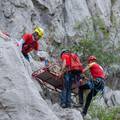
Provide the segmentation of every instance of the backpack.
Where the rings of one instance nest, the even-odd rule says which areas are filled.
[[[70,66],[71,70],[80,70],[82,73],[83,67],[83,66],[77,54],[75,54],[71,53],[70,56],[71,62]]]

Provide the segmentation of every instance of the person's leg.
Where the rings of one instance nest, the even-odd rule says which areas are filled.
[[[60,95],[60,106],[64,108],[65,106],[66,108],[66,103],[65,105],[66,101],[66,90],[67,89],[63,88]]]
[[[90,105],[91,101],[94,96],[96,96],[97,92],[95,89],[91,89],[91,90],[88,95],[86,99],[86,102],[82,112],[83,115],[86,115],[87,113],[87,111]]]
[[[89,89],[89,85],[87,83],[85,84],[80,86],[79,89],[79,102],[82,107],[84,103],[83,98],[83,90],[88,89]]]
[[[81,76],[81,72],[79,70],[76,74],[76,80],[78,89],[79,101],[80,107],[83,107],[83,102],[84,104],[83,99],[83,90],[85,89],[89,89],[88,85],[87,84],[83,85],[82,86],[80,82]],[[81,87],[80,88],[80,86],[81,86]]]
[[[64,76],[64,80],[63,84],[64,84],[61,94],[61,106],[63,107],[67,107],[68,97],[69,91],[68,93],[69,80],[69,73],[65,73]]]
[[[23,55],[28,62],[30,62],[29,57],[29,55],[28,54],[24,54],[23,52]]]
[[[71,73],[69,73],[67,79],[67,84],[66,89],[67,87],[66,100],[66,105],[67,107],[71,107],[71,90],[73,81],[73,77]]]
[[[67,74],[64,74],[63,85],[63,86],[60,96],[60,103],[61,107],[66,107],[65,102],[66,104],[66,84],[65,75]]]
[[[81,84],[80,83],[81,76],[81,72],[80,71],[76,71],[75,75],[75,79],[78,89]]]
[[[95,90],[98,91],[103,91],[104,87],[104,83],[105,85],[104,80],[105,79],[99,78],[97,78],[96,81],[94,81]]]
[[[72,72],[73,80],[76,84],[78,89],[79,101],[84,101],[82,100],[83,96],[82,87],[80,91],[79,89],[80,85],[81,73],[79,70],[75,70],[73,71]],[[79,102],[81,106],[82,104],[83,106],[83,102]],[[81,96],[81,97],[80,98],[80,96]]]
[[[94,96],[96,96],[96,95],[100,90],[104,88],[104,82],[102,81],[98,81],[100,82],[93,81],[93,87],[87,97],[86,100],[85,106],[84,106],[82,114],[85,115],[87,114],[87,111],[90,105],[91,101]]]

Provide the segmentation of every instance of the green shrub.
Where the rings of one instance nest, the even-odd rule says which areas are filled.
[[[119,117],[120,111],[120,106],[118,107],[104,107],[95,105],[92,103],[91,105],[88,113],[90,114],[92,118],[98,118],[100,120],[120,120],[120,115]]]
[[[79,23],[77,22],[75,26],[75,29],[79,30],[81,33],[81,30],[84,30],[85,32],[85,35],[81,36],[78,43],[76,44],[72,44],[74,45],[70,46],[70,50],[71,50],[77,53],[80,53],[81,57],[82,55],[82,60],[85,61],[86,61],[86,58],[90,55],[94,55],[98,58],[98,62],[101,63],[103,64],[101,65],[106,65],[108,66],[112,64],[113,63],[118,63],[120,62],[120,58],[118,54],[120,50],[119,46],[117,49],[116,46],[115,47],[114,43],[108,44],[110,43],[109,38],[109,34],[110,36],[108,28],[106,28],[103,20],[98,16],[94,17],[93,15],[93,17],[88,19],[88,21],[91,21],[92,18],[94,31],[93,30],[91,34],[91,31],[89,27],[89,24],[88,26],[86,20],[85,23],[87,24]],[[98,36],[99,32],[102,32],[104,37],[103,38],[103,39]],[[92,40],[89,36],[93,35],[94,33],[94,37]],[[85,31],[86,27],[88,27],[89,30]]]
[[[104,46],[105,46],[104,41],[102,44],[100,41],[96,40],[83,39],[81,40],[80,41],[78,45],[73,45],[71,48],[71,50],[77,52],[77,53],[81,53],[84,62],[85,60],[86,62],[86,58],[90,55],[94,55],[98,58],[98,62],[103,64],[104,65],[111,65],[109,64],[116,62],[114,63],[119,62],[119,56],[110,50],[106,50]]]
[[[111,4],[114,5],[116,1],[117,0],[111,0]]]

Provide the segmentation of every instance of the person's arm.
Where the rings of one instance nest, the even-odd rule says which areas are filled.
[[[37,50],[34,50],[34,54],[39,57],[45,57],[47,60],[49,58],[49,54],[45,51],[39,49],[35,49]]]
[[[91,67],[88,65],[82,70],[82,74],[83,73],[89,69]]]
[[[84,82],[84,81],[89,80],[85,75],[85,72],[92,67],[93,63],[88,64],[82,71],[81,78],[79,81],[81,86]]]
[[[88,79],[85,75],[84,73],[89,69],[96,63],[94,62],[89,64],[82,70],[82,75],[83,75],[85,80],[89,80]]]
[[[40,55],[40,51],[39,53],[40,49],[40,46],[38,42],[35,44],[34,53],[35,55],[39,57]]]
[[[34,50],[35,55],[39,56],[39,54],[38,50]]]
[[[61,72],[63,73],[65,69],[66,65],[66,60],[64,58],[62,65]]]
[[[21,40],[17,41],[17,46],[19,47],[20,51],[22,51],[22,47],[25,42],[22,38]]]
[[[83,69],[82,73],[83,73],[89,69],[93,66],[94,63],[95,65],[95,62],[89,64]]]
[[[33,57],[40,61],[41,61],[41,57],[43,61],[44,60],[41,56],[41,52],[38,50],[33,50]]]

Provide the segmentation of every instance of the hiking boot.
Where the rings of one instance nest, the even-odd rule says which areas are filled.
[[[81,113],[82,117],[84,118],[86,115],[86,113],[82,112]]]
[[[85,117],[87,113],[87,109],[85,108],[83,108],[83,112],[82,110],[81,114],[83,117],[84,118]]]
[[[66,104],[62,103],[64,104],[61,104],[62,109],[63,108],[67,108]]]
[[[83,106],[83,104],[74,104],[73,107],[80,108],[78,107],[82,108]]]
[[[67,108],[71,108],[71,104],[67,104],[66,106]]]

